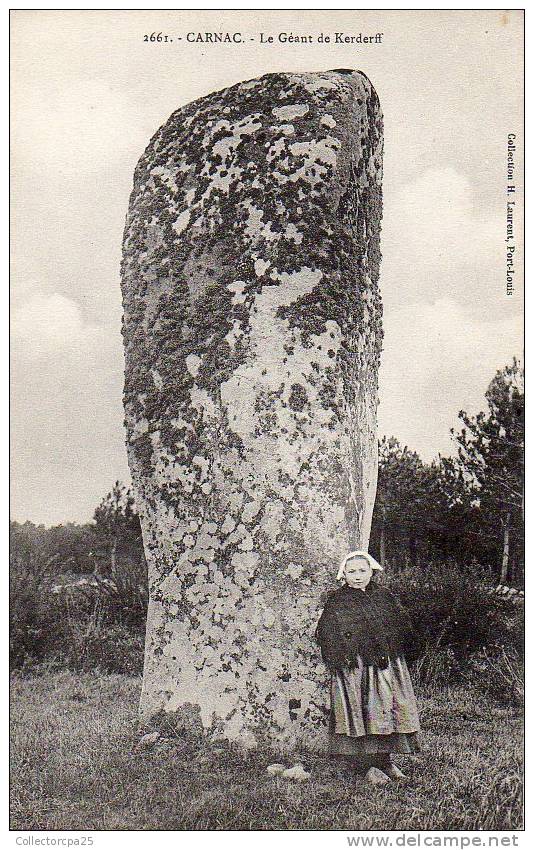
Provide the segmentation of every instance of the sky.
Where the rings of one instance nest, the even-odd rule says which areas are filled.
[[[152,135],[177,107],[213,91],[273,71],[316,71],[342,67],[360,69],[368,75],[380,96],[385,124],[381,288],[384,310],[384,345],[380,374],[379,434],[394,435],[426,461],[455,452],[450,433],[462,408],[474,414],[484,407],[484,393],[494,373],[523,352],[521,196],[517,196],[516,292],[506,296],[506,161],[508,132],[516,133],[516,176],[522,172],[522,11],[372,11],[186,12],[184,11],[12,11],[12,186],[11,375],[12,519],[46,524],[89,521],[97,504],[117,479],[129,483],[123,426],[120,264],[122,234],[135,165]],[[242,44],[186,43],[187,32],[241,31]],[[382,44],[333,44],[335,34],[383,34]],[[279,43],[278,32],[313,35],[313,44]],[[173,43],[144,43],[144,33],[168,32]],[[259,32],[274,35],[274,44],[259,45]],[[316,43],[319,32],[331,35],[331,44]]]

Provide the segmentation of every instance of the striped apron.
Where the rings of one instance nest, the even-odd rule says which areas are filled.
[[[420,728],[417,706],[410,675],[404,656],[390,660],[387,668],[383,670],[373,665],[364,665],[360,658],[355,669],[345,668],[332,674],[330,686],[331,706],[329,730],[329,752],[347,754],[386,752],[413,753],[420,750],[417,734]]]

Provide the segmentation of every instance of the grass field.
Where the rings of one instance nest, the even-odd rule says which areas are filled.
[[[435,694],[419,692],[423,751],[415,758],[398,761],[410,774],[411,782],[374,789],[353,774],[344,763],[304,751],[297,757],[312,774],[310,781],[301,784],[268,775],[264,768],[281,757],[274,751],[256,751],[247,755],[229,744],[210,748],[201,738],[162,738],[152,749],[139,751],[136,714],[141,680],[120,675],[59,673],[14,677],[12,684],[12,806],[11,825],[13,829],[134,829],[201,830],[338,829],[342,830],[403,829],[505,830],[522,828],[522,718],[516,710],[491,705],[466,689],[453,689]]]

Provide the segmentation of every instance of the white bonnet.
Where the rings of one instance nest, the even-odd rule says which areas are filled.
[[[351,558],[357,556],[364,557],[368,562],[373,570],[383,571],[383,568],[369,553],[362,550],[360,550],[349,552],[342,561],[335,579],[339,580],[343,578],[345,573],[346,562]]]

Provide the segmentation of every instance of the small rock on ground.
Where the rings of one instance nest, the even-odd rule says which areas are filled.
[[[408,776],[396,765],[392,764],[385,772],[391,779],[400,780],[407,780]]]
[[[279,775],[283,774],[286,769],[286,767],[284,764],[275,763],[268,765],[266,769],[269,774],[274,775]]]
[[[153,732],[144,734],[137,743],[136,749],[140,749],[149,747],[156,743],[160,736],[160,731],[155,731]]]
[[[292,767],[287,769],[283,771],[282,775],[284,778],[297,780],[300,781],[305,781],[310,778],[311,774],[305,770],[302,764],[297,764]]]
[[[365,776],[367,782],[375,786],[382,786],[390,782],[389,777],[381,770],[375,767],[370,767]]]

